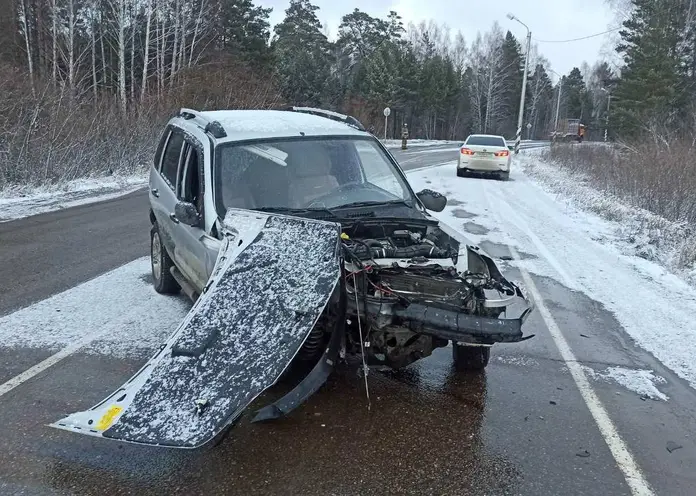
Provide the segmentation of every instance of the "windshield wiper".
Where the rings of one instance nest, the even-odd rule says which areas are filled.
[[[400,205],[405,205],[410,208],[413,206],[411,203],[405,200],[390,200],[386,201],[365,201],[355,202],[339,205],[333,208],[333,210],[348,208],[362,207],[371,206],[379,206]]]
[[[253,210],[270,213],[275,213],[295,215],[307,214],[316,213],[324,214],[329,216],[333,219],[339,219],[339,217],[332,211],[327,208],[297,208],[273,206],[266,207],[262,207],[254,208]]]

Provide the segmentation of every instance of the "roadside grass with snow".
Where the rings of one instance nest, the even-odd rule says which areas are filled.
[[[528,151],[519,155],[518,162],[528,176],[533,178],[548,191],[556,196],[556,200],[595,214],[602,218],[615,223],[609,232],[595,236],[602,242],[603,238],[619,246],[623,253],[637,256],[664,266],[696,286],[696,228],[682,222],[673,222],[644,209],[634,207],[607,193],[599,191],[591,186],[591,178],[580,172],[571,173],[541,159],[542,149]],[[596,146],[607,146],[602,143]]]
[[[0,222],[8,221],[57,210],[110,199],[130,193],[146,186],[148,177],[146,172],[141,174],[121,176],[110,176],[102,178],[79,179],[60,184],[37,187],[13,187],[0,191]]]
[[[640,223],[629,224],[627,217],[611,220],[601,218],[592,211],[581,209],[582,201],[574,205],[573,187],[566,187],[566,194],[554,194],[539,171],[545,171],[561,183],[564,179],[549,166],[536,164],[533,151],[516,156],[510,181],[455,177],[455,163],[409,173],[409,180],[416,192],[427,187],[448,195],[448,207],[436,216],[457,230],[466,232],[466,237],[476,244],[486,241],[515,247],[518,252],[534,255],[524,260],[506,262],[540,276],[550,277],[568,288],[581,292],[613,313],[626,332],[635,342],[696,388],[696,326],[693,319],[696,314],[696,288],[655,261],[640,257],[620,235],[628,228],[639,229]],[[588,199],[591,192],[583,187],[575,193],[581,198]],[[630,214],[633,210],[616,207],[612,211]],[[534,169],[534,179],[526,173],[526,169]],[[639,239],[641,230],[633,233]]]

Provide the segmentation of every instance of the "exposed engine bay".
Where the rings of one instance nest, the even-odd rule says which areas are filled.
[[[497,339],[465,334],[467,316],[497,318],[518,295],[515,288],[502,277],[491,261],[487,263],[485,256],[468,247],[460,255],[458,242],[439,229],[436,223],[409,222],[401,220],[391,222],[380,220],[358,221],[344,226],[341,237],[344,262],[343,283],[347,296],[346,352],[351,353],[365,353],[369,365],[381,365],[397,369],[430,355],[435,348],[447,346],[450,340],[475,344],[493,344]],[[326,330],[314,329],[302,351],[307,360],[314,357],[320,341],[319,336]],[[459,263],[462,255],[467,257],[464,263]],[[460,270],[462,265],[471,269]]]

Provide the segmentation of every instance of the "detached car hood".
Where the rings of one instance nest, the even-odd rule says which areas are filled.
[[[225,236],[211,277],[201,295],[182,323],[153,358],[126,383],[102,402],[87,411],[75,413],[50,425],[58,428],[95,436],[142,444],[187,448],[196,448],[208,442],[238,418],[255,398],[276,382],[298,352],[323,311],[339,280],[341,269],[339,260],[340,228],[338,224],[302,218],[273,215],[236,209],[229,211],[224,223]]]

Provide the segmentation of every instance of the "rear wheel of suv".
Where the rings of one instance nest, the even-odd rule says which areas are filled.
[[[171,267],[174,265],[166,250],[161,240],[156,223],[152,228],[151,233],[151,264],[154,289],[159,293],[164,294],[172,294],[177,293],[181,288],[171,273]]]
[[[459,345],[456,343],[452,343],[452,350],[454,363],[457,370],[464,371],[474,371],[483,370],[488,364],[490,356],[490,346],[469,346]]]
[[[510,173],[509,172],[501,172],[499,175],[499,179],[505,181],[509,180]]]
[[[461,169],[457,169],[457,176],[460,177],[465,177],[465,172],[462,170]]]

